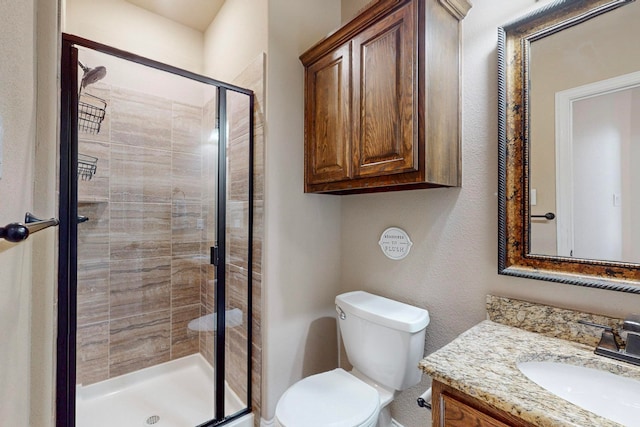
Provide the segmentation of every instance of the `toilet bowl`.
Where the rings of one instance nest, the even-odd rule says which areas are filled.
[[[314,427],[375,427],[380,409],[379,394],[374,388],[340,368],[334,370],[311,376],[299,381],[289,388],[279,400],[276,410],[276,426],[281,427],[299,426]]]
[[[348,359],[354,368],[350,373],[340,368],[305,378],[292,385],[280,398],[276,407],[275,424],[279,427],[390,427],[392,422],[388,406],[398,392],[417,384],[421,379],[418,363],[423,354],[425,330],[429,322],[428,311],[362,291],[355,291],[337,296],[335,301],[339,325]]]

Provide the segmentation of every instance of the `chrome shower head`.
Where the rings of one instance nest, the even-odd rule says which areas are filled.
[[[94,68],[90,68],[84,65],[78,61],[79,66],[81,67],[84,73],[81,82],[81,88],[84,88],[89,85],[93,84],[102,79],[106,76],[106,68],[103,66],[98,66]]]

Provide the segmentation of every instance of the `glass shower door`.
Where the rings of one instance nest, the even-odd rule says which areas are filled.
[[[61,386],[76,406],[67,423],[62,410],[57,425],[85,427],[154,425],[160,427],[210,426],[250,411],[251,273],[252,93],[130,55],[126,59],[116,55],[106,46],[76,42],[63,45],[76,57],[77,125],[68,135],[71,168],[77,168],[77,175],[69,173],[68,228],[76,236],[77,252],[68,247],[69,265],[76,272],[68,277],[65,297],[72,301],[60,331],[70,337],[66,352],[73,371]]]
[[[252,140],[253,130],[251,114],[246,113],[253,111],[252,98],[246,94],[225,90],[221,94],[221,103],[226,105],[225,114],[220,116],[225,124],[222,128],[227,134],[227,143],[225,149],[226,160],[220,170],[227,175],[220,189],[220,193],[225,195],[226,212],[220,212],[220,217],[224,219],[224,244],[220,243],[225,249],[224,260],[225,276],[225,284],[220,290],[218,311],[225,312],[225,336],[219,341],[218,354],[220,364],[224,366],[224,378],[219,377],[216,386],[221,388],[223,380],[229,392],[225,402],[225,413],[229,415],[241,413],[246,408],[251,406],[251,383],[252,301],[251,294],[252,272],[253,191],[253,149]],[[217,406],[223,405],[223,398],[218,395]]]

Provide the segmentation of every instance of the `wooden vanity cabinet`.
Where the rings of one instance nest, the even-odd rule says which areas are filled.
[[[432,384],[432,425],[435,427],[466,427],[470,426],[481,427],[533,427],[533,425],[505,412],[492,407],[451,387],[434,380]]]
[[[300,57],[305,69],[305,192],[319,192],[340,194],[460,185],[460,161],[459,24],[470,6],[465,0],[379,0],[337,31],[311,48]]]

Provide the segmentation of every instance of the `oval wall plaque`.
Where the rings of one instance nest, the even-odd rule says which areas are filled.
[[[384,254],[389,258],[395,260],[399,260],[405,258],[409,253],[412,243],[407,233],[403,229],[395,227],[390,227],[383,231],[383,232],[378,243],[380,246]]]

